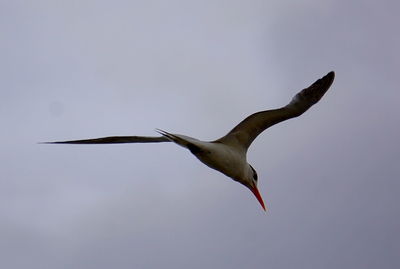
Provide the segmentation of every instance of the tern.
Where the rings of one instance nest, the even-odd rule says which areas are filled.
[[[264,210],[266,211],[265,205],[257,187],[258,177],[256,170],[247,162],[247,152],[249,147],[256,137],[266,129],[280,122],[299,116],[320,100],[330,87],[336,74],[332,71],[315,82],[310,86],[297,93],[287,105],[277,109],[261,111],[253,114],[243,120],[224,136],[214,141],[202,141],[195,138],[179,134],[174,134],[158,129],[155,130],[162,136],[116,136],[79,140],[48,142],[43,142],[47,144],[102,144],[125,143],[143,143],[166,142],[173,142],[187,149],[196,157],[207,166],[220,172],[250,189]]]

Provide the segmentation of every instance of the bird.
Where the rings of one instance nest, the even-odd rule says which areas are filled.
[[[203,141],[195,138],[180,134],[171,133],[160,129],[155,129],[161,136],[113,136],[89,139],[48,142],[41,142],[45,144],[105,144],[128,143],[147,143],[172,142],[189,150],[196,158],[209,167],[218,171],[248,188],[254,195],[265,212],[267,210],[261,195],[258,189],[258,176],[256,170],[247,161],[247,151],[254,139],[269,127],[286,120],[300,116],[312,106],[318,102],[328,90],[334,81],[335,75],[334,71],[331,71],[308,87],[302,90],[295,95],[288,104],[279,108],[257,112],[245,118],[223,137],[212,141]]]

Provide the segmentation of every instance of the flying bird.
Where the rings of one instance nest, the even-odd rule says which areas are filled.
[[[187,149],[196,157],[207,166],[220,172],[247,187],[253,193],[264,210],[267,210],[257,187],[258,177],[256,170],[248,163],[246,158],[248,148],[256,137],[266,129],[282,121],[299,116],[320,100],[330,87],[336,74],[332,71],[295,95],[287,105],[277,109],[261,111],[253,114],[243,120],[224,136],[214,141],[203,141],[184,135],[171,133],[158,129],[155,130],[162,136],[115,136],[90,139],[52,142],[43,142],[47,144],[102,144],[125,143],[142,143],[165,142],[173,142]]]

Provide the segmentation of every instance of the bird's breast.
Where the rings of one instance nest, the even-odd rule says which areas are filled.
[[[217,170],[231,178],[235,179],[242,178],[245,172],[245,168],[247,163],[245,153],[242,153],[224,144],[204,142],[202,144],[196,145],[198,148],[192,152],[199,160],[211,168]]]

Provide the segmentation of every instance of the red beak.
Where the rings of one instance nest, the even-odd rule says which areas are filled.
[[[264,210],[265,211],[266,211],[266,207],[265,206],[262,198],[257,187],[258,186],[253,186],[255,187],[251,187],[250,189],[256,197],[259,202]]]

